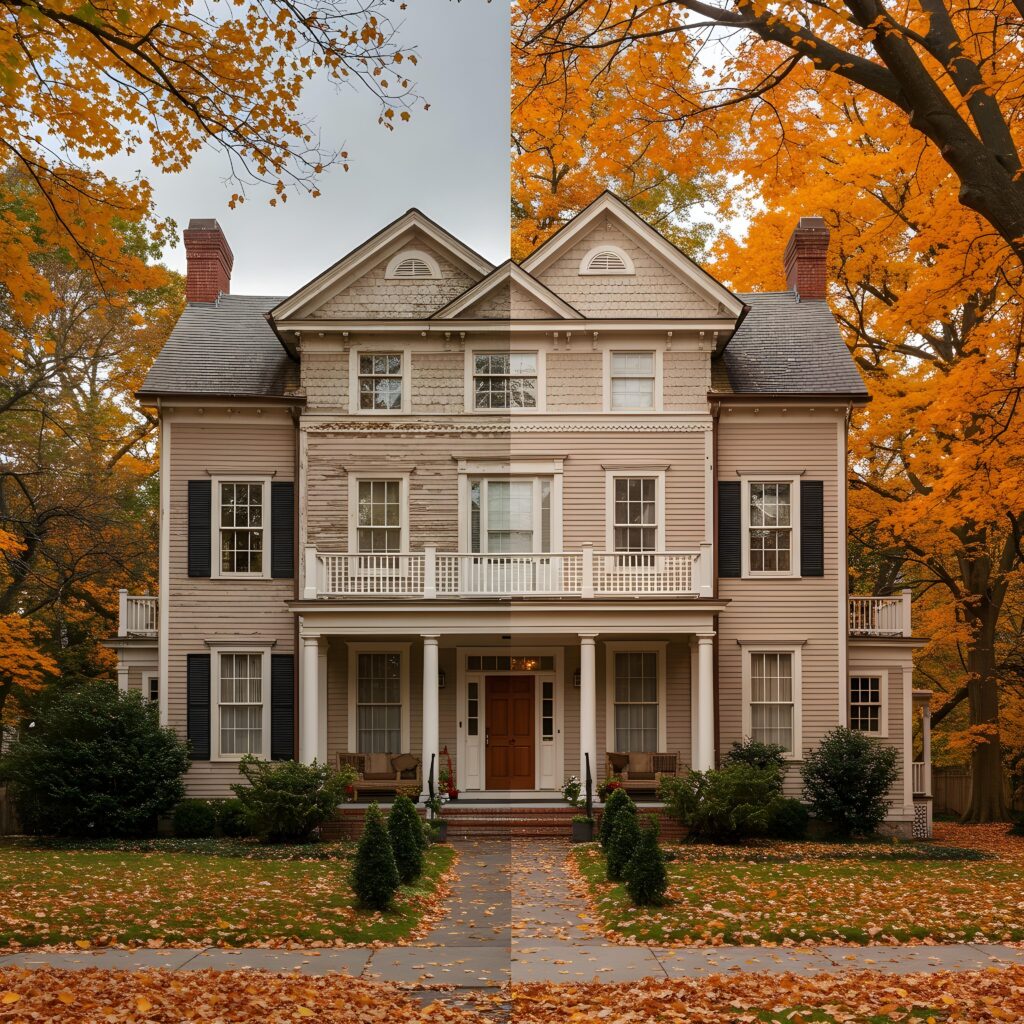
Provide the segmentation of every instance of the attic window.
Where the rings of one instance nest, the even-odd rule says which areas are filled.
[[[416,250],[406,250],[395,256],[388,265],[385,277],[389,279],[419,280],[424,279],[435,279],[440,277],[439,267],[435,259],[427,253]]]
[[[632,261],[626,252],[617,246],[604,245],[590,250],[584,257],[580,264],[579,273],[583,275],[630,275],[634,273],[634,267]]]

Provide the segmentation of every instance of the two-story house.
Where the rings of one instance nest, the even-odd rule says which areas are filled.
[[[242,755],[329,761],[360,753],[368,776],[389,773],[393,756],[412,753],[426,769],[451,762],[463,795],[518,800],[553,794],[588,761],[600,781],[612,754],[631,754],[634,775],[664,764],[643,755],[671,754],[685,767],[707,768],[744,735],[785,746],[794,765],[837,723],[862,729],[899,748],[903,770],[890,815],[893,829],[911,831],[916,795],[926,795],[927,738],[915,765],[914,716],[927,717],[926,695],[913,690],[909,597],[849,598],[846,580],[846,469],[848,418],[869,397],[825,301],[828,231],[818,218],[802,218],[786,249],[787,292],[735,295],[611,195],[603,195],[521,263],[493,265],[418,211],[410,210],[289,297],[232,296],[232,254],[217,221],[193,221],[185,233],[189,304],[138,394],[160,421],[160,599],[124,596],[121,684],[146,687],[160,703],[161,717],[192,743],[191,795],[226,796]]]

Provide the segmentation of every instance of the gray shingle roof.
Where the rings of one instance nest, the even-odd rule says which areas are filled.
[[[281,397],[298,385],[298,364],[289,357],[265,318],[265,313],[282,300],[276,297],[222,295],[215,303],[191,303],[186,308],[148,374],[140,390],[139,395],[165,394],[234,397]]]
[[[821,300],[798,301],[794,293],[788,292],[750,293],[738,296],[750,307],[750,311],[728,344],[722,356],[712,363],[712,385],[715,390],[740,394],[836,394],[868,399],[868,393],[826,302]]]

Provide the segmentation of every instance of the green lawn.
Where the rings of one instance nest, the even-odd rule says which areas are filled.
[[[766,844],[749,847],[724,848],[685,844],[669,847],[669,901],[662,907],[639,909],[632,905],[623,887],[606,882],[603,856],[596,845],[573,852],[601,928],[611,936],[648,942],[753,945],[784,942],[838,942],[1024,940],[1024,864],[983,852],[922,844]]]
[[[354,909],[349,881],[354,845],[342,843],[308,847],[273,848],[232,841],[151,842],[68,846],[16,843],[0,846],[0,947],[65,943],[91,944],[217,944],[237,946],[267,942],[331,943],[397,942],[409,936],[438,900],[438,881],[455,859],[452,848],[433,845],[427,852],[427,870],[416,884],[402,889],[391,912],[380,914]]]

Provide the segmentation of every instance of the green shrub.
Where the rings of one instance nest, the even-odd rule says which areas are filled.
[[[160,728],[157,707],[143,700],[138,692],[122,692],[108,682],[95,682],[55,692],[42,702],[32,725],[24,730],[0,763],[0,779],[7,782],[21,822],[28,833],[72,837],[132,837],[154,833],[158,817],[168,813],[184,796],[183,776],[189,765],[187,748],[170,729]]]
[[[397,795],[387,819],[387,828],[400,880],[404,884],[408,884],[416,880],[422,874],[424,861],[422,844],[423,832],[413,804],[407,796]]]
[[[785,750],[783,746],[775,744],[768,744],[751,739],[733,742],[731,749],[725,755],[724,764],[740,763],[758,769],[775,771],[779,777],[780,787],[786,767]]]
[[[239,763],[239,770],[248,783],[231,786],[243,808],[245,821],[251,833],[265,843],[298,843],[308,841],[316,830],[333,814],[338,805],[344,801],[347,789],[356,779],[351,767],[340,770],[315,762],[310,765],[295,761],[267,762],[248,755]]]
[[[196,799],[185,799],[178,803],[173,812],[173,830],[176,838],[191,839],[211,838],[215,835],[217,827],[217,814],[215,808],[208,801]]]
[[[772,768],[756,768],[741,760],[725,763],[721,769],[692,773],[661,788],[667,812],[688,827],[691,838],[720,843],[736,843],[745,839],[766,834],[769,826],[769,806],[779,796],[780,784],[778,773]]]
[[[237,797],[218,801],[216,809],[219,829],[224,836],[231,838],[244,838],[251,835],[243,803]]]
[[[640,828],[634,806],[632,812],[624,808],[616,815],[614,828],[606,856],[606,874],[609,881],[618,882],[624,880],[628,865],[637,847],[640,837]]]
[[[837,837],[844,838],[875,833],[884,820],[890,803],[888,794],[898,777],[897,752],[860,732],[841,727],[833,730],[826,735],[817,749],[807,756],[801,768],[805,797],[812,813],[829,824]]]
[[[624,808],[627,813],[636,814],[636,806],[625,790],[621,789],[614,789],[609,795],[603,810],[600,827],[600,842],[603,849],[607,854],[610,845],[617,817]]]
[[[653,816],[643,828],[634,852],[628,863],[625,874],[626,889],[633,903],[639,906],[659,905],[663,903],[668,884],[668,879],[664,857],[658,842],[658,820]]]
[[[768,810],[768,824],[767,835],[772,838],[786,840],[801,840],[806,837],[810,820],[810,813],[805,804],[798,800],[784,797],[776,797],[770,804]]]
[[[351,882],[354,893],[359,903],[363,908],[381,911],[388,909],[399,886],[400,880],[391,842],[382,813],[375,802],[367,808],[363,831],[357,848]]]

